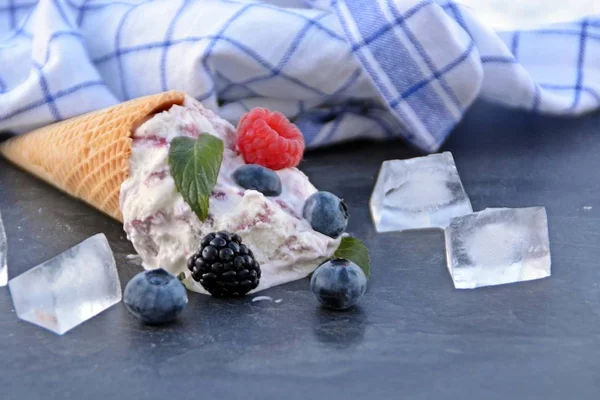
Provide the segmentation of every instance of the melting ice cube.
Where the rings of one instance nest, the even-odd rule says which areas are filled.
[[[9,286],[16,312],[19,318],[48,329],[58,334],[63,334],[78,325],[117,303],[121,300],[122,294],[114,257],[107,240],[103,234],[97,234],[59,255],[10,280]]]
[[[377,181],[370,200],[370,210],[377,232],[383,232],[434,227],[445,228],[452,218],[472,213],[471,203],[463,187],[451,153],[446,152],[407,160],[397,160],[385,161],[382,165]]]
[[[7,240],[2,220],[1,213],[0,215],[0,287],[5,286],[8,280],[7,265]]]
[[[514,209],[502,208],[492,209],[453,219],[446,231],[446,248],[448,268],[456,289],[465,289],[538,279],[550,276],[551,265],[547,219],[545,208],[540,207]]]

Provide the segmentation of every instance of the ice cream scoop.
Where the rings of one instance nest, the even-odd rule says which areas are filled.
[[[236,136],[235,128],[193,99],[180,92],[168,92],[138,99],[49,126],[10,140],[1,146],[0,150],[6,158],[56,187],[86,202],[123,223],[125,230],[147,269],[163,268],[174,274],[186,271],[187,259],[198,249],[202,237],[213,231],[228,231],[239,234],[254,252],[263,272],[258,291],[307,276],[323,261],[330,258],[339,245],[339,239],[333,239],[315,231],[301,213],[307,198],[318,191],[298,168],[286,168],[276,171],[281,183],[281,194],[268,197],[258,191],[242,188],[233,177],[233,172],[247,164],[235,148]],[[170,142],[177,137],[197,138],[201,135],[212,135],[222,140],[224,145],[223,156],[216,184],[209,199],[208,217],[201,221],[177,190],[168,163]],[[186,278],[188,289],[204,293],[201,284]]]

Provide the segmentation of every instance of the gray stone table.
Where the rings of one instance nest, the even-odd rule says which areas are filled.
[[[318,187],[338,194],[347,201],[351,214],[349,231],[366,241],[373,255],[373,277],[361,306],[345,313],[320,310],[308,289],[308,280],[297,281],[265,292],[282,303],[252,302],[250,297],[228,301],[190,293],[190,303],[177,323],[158,328],[142,326],[119,304],[61,337],[16,318],[7,288],[0,288],[0,398],[4,400],[37,399],[286,399],[599,399],[600,387],[600,114],[572,120],[544,117],[477,104],[443,148],[452,152],[474,208],[545,205],[549,216],[553,277],[538,281],[474,290],[454,290],[445,266],[443,235],[437,230],[376,235],[366,205],[382,160],[419,155],[399,142],[381,144],[357,143],[309,153],[301,166]],[[140,268],[125,257],[133,252],[119,224],[0,161],[0,204],[9,237],[9,277],[13,277],[98,232],[105,232],[115,253],[123,286]]]

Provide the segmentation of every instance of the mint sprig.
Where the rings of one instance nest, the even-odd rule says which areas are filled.
[[[368,278],[370,274],[370,257],[368,249],[361,240],[351,237],[343,237],[339,247],[334,253],[333,257],[346,259],[355,263],[361,268]]]
[[[168,160],[170,171],[178,191],[201,221],[207,219],[209,206],[209,198],[216,183],[222,160],[224,146],[221,140],[210,134],[204,133],[197,140],[187,137],[177,137],[171,141]]]

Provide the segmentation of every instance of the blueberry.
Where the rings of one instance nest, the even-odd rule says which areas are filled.
[[[135,316],[147,324],[158,324],[172,321],[184,308],[188,302],[186,290],[180,280],[162,268],[159,269],[141,272],[129,281],[125,288],[124,295],[124,302],[128,310]]]
[[[233,172],[233,177],[237,184],[246,189],[256,190],[262,193],[266,196],[280,196],[282,189],[281,182],[279,176],[274,171],[259,165],[249,164],[240,167]]]
[[[367,279],[362,269],[352,262],[344,259],[335,259],[326,262],[317,268],[313,274],[311,280],[311,290],[321,304],[325,307],[338,310],[343,310],[352,306],[358,302],[366,291],[367,285]]]
[[[310,196],[305,202],[303,212],[303,216],[311,225],[314,230],[330,237],[336,238],[342,234],[346,229],[349,216],[345,203],[336,196],[329,192],[319,191]]]

